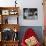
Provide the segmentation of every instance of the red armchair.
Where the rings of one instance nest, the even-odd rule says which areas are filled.
[[[37,36],[33,29],[31,28],[27,29],[27,31],[25,33],[23,38],[22,39],[21,45],[23,46],[27,46],[26,42],[24,41],[27,39],[33,36],[36,38],[37,39],[37,38],[35,37],[37,37]],[[38,40],[37,41],[37,45],[36,43],[35,46],[41,46],[41,45]]]

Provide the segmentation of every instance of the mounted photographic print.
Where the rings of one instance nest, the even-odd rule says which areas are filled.
[[[33,20],[37,20],[38,18],[38,12],[37,8],[23,8],[23,18],[26,19]]]
[[[9,15],[9,10],[2,10],[2,15]]]

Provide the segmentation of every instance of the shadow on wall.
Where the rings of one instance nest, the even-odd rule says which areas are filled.
[[[42,26],[21,26],[20,29],[19,35],[20,43],[22,39],[25,32],[28,28],[32,28],[34,31],[35,32],[36,32],[38,38],[41,43],[43,42],[43,33]]]

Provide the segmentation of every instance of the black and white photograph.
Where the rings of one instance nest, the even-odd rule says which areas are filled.
[[[26,19],[33,20],[37,20],[38,18],[38,12],[37,8],[23,8],[23,18]]]

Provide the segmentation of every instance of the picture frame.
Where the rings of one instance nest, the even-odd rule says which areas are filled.
[[[9,15],[9,10],[2,10],[2,15]]]
[[[23,8],[23,18],[29,20],[37,20],[38,18],[38,9],[36,8]]]
[[[14,10],[10,10],[9,13],[11,15],[16,15],[18,12],[17,11],[13,9]]]

